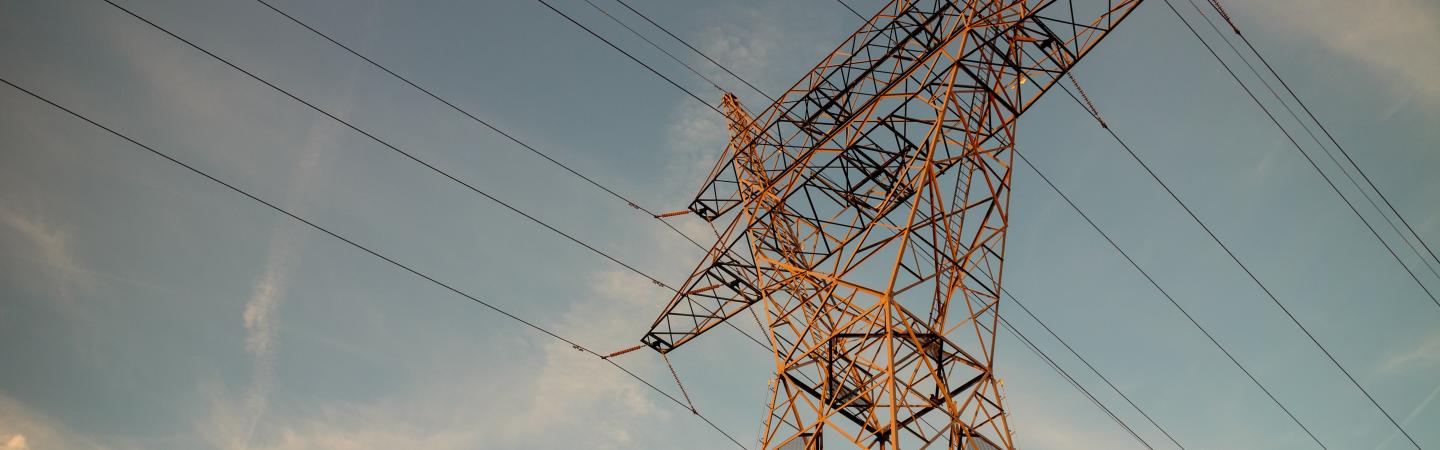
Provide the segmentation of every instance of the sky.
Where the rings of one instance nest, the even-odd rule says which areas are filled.
[[[7,86],[0,86],[0,449],[432,449],[735,448],[734,444],[676,404],[606,363],[334,239]],[[465,292],[602,353],[634,346],[670,297],[643,278],[442,177],[99,0],[5,0],[0,8],[0,76]],[[1150,0],[1074,70],[1106,120],[1423,447],[1440,447],[1440,310],[1163,3]],[[726,141],[724,124],[714,112],[534,1],[273,1],[279,8],[653,211],[681,210]],[[579,239],[673,285],[683,280],[702,253],[652,219],[251,0],[115,0],[118,4]],[[1014,174],[1005,284],[1186,448],[1307,449],[1315,444],[1027,167]],[[1175,203],[1072,100],[1052,91],[1019,121],[1018,146],[1332,449],[1403,449],[1411,446]],[[1431,0],[1234,0],[1225,2],[1236,22],[1432,248],[1440,248],[1440,121],[1440,5]],[[859,25],[856,18],[831,0],[629,1],[772,96],[786,88]],[[1027,450],[1142,448],[1018,341],[1001,333],[997,364],[1018,446]],[[669,356],[701,414],[754,449],[772,360],[734,331],[717,329]],[[1029,318],[1010,307],[1006,316],[1157,449],[1172,445]],[[718,102],[721,94],[581,1],[552,0],[555,5],[704,98]],[[594,0],[760,110],[763,98],[608,0]],[[645,349],[616,360],[673,396],[679,391],[659,356]],[[1361,199],[1356,202],[1433,293],[1440,282]],[[696,238],[709,234],[703,222],[684,216],[673,223]],[[1309,149],[1318,149],[1282,111],[1280,118]],[[856,9],[876,12],[882,2],[853,0]],[[1201,20],[1187,2],[1175,1],[1191,20]]]

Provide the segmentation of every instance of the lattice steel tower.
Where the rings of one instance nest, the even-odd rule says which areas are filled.
[[[1135,8],[1141,0],[908,1],[893,0],[757,117],[752,117],[732,94],[723,97],[731,141],[688,210],[709,221],[732,217],[719,239],[641,341],[659,352],[668,353],[758,302],[777,370],[760,441],[765,449],[877,448],[1014,449],[993,365],[1016,119]]]

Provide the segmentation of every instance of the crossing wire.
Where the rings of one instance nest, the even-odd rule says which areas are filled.
[[[649,280],[652,284],[679,293],[676,289],[660,281],[656,278],[541,220],[423,160],[371,134],[276,85],[188,40],[120,5],[110,0],[103,1],[139,20],[242,73],[256,80],[378,143],[439,174],[561,236]],[[757,345],[768,348],[765,343],[727,321],[727,325]]]
[[[1168,186],[1119,136],[1112,128],[1104,128],[1125,150],[1190,216],[1231,258],[1321,351],[1400,433],[1406,437],[1416,449],[1424,449],[1399,423],[1318,340],[1279,300],[1258,278],[1184,203]],[[1179,11],[1170,0],[1163,0],[1172,12],[1203,45],[1277,126],[1279,122],[1260,102],[1253,92],[1241,82],[1239,77]],[[1406,266],[1406,270],[1424,290],[1425,287]],[[1361,217],[1362,221],[1379,239],[1379,234]],[[1307,159],[1318,171],[1318,165],[1302,150]],[[1345,203],[1358,215],[1360,214],[1346,198]],[[1327,183],[1339,194],[1338,188],[1326,177]],[[1298,150],[1299,146],[1289,134],[1285,133]],[[1440,300],[1436,300],[1436,305],[1440,307]],[[1394,251],[1390,250],[1391,254],[1395,255]]]
[[[1033,352],[1056,371],[1063,378],[1076,388],[1095,405],[1146,448],[1154,448],[1141,437],[1126,423],[1095,397],[1085,388],[1067,371],[1046,354],[1042,349],[1032,343],[1029,338],[1008,322],[1002,315],[998,315],[1009,332],[1024,341]],[[1184,448],[1165,428],[1160,425],[1146,412],[1135,403],[1115,385],[1053,331],[1046,326],[1047,331],[1058,340],[1060,340],[1071,353],[1078,358],[1128,403],[1134,408],[1173,443],[1183,450]],[[616,0],[628,9],[695,52],[745,84],[768,98],[764,93],[743,78],[692,45],[670,32],[667,28],[653,20],[645,14],[631,7],[622,0]],[[638,34],[633,28],[625,24],[592,3],[591,4],[602,13],[632,32]],[[578,22],[571,19],[573,23],[589,31],[598,38],[595,33]],[[659,48],[654,42],[640,35],[643,40]],[[1045,326],[1032,312],[1031,318]],[[606,41],[612,48],[624,52],[613,44]],[[1012,294],[1007,291],[1005,293],[1018,303]],[[852,9],[851,12],[864,19],[860,14]],[[677,376],[677,384],[680,382]]]
[[[384,66],[264,0],[256,0],[261,4],[361,59],[455,110],[580,178],[597,188],[624,202],[633,209],[638,210],[659,221],[671,230],[702,250],[709,249],[651,211],[530,145],[488,122],[483,120]],[[489,194],[394,146],[387,143],[277,86],[182,38],[161,28],[161,30],[226,64],[346,126],[450,179],[512,211],[621,266],[645,278],[655,285],[679,293],[676,289],[662,282],[658,278],[640,270],[597,248]],[[757,345],[768,349],[768,345],[748,332],[727,321],[726,325]],[[146,20],[157,28],[161,27]]]
[[[151,21],[109,0],[104,0],[111,5],[231,67],[347,127],[429,169],[453,181],[511,211],[630,271],[649,280],[652,284],[674,292],[679,291],[655,277],[567,233],[449,173],[373,135],[282,88],[246,70]],[[733,324],[726,322],[727,326],[735,330],[757,345],[768,348],[766,344]]]
[[[641,60],[562,11],[556,8],[545,0],[535,0],[544,6],[580,28],[613,49],[621,53],[635,63],[640,65],[652,73],[707,107],[723,117],[725,113],[695,93]]]
[[[101,123],[16,84],[4,78],[0,78],[0,82],[107,132],[254,201],[381,260],[520,323],[528,327],[602,360],[680,406],[689,409],[704,422],[742,449],[749,449],[710,420],[681,401],[625,367],[557,333],[518,316],[478,297],[461,290],[331,230],[210,174],[196,167],[143,143]]]
[[[662,31],[666,34],[719,68],[726,73],[735,78],[755,92],[769,100],[772,104],[779,101],[763,91],[747,80],[731,70],[705,53],[670,31],[669,29],[659,24],[643,13],[630,6],[625,0],[615,0],[624,7]]]
[[[1261,382],[1222,344],[1218,341],[1210,331],[1202,325],[1166,290],[1116,242],[1074,202],[1017,148],[1015,152],[1024,164],[1041,177],[1043,181],[1095,230],[1115,250],[1153,286],[1193,325],[1219,350],[1239,369],[1278,407],[1318,445],[1323,449],[1327,448],[1312,431]],[[1065,90],[1080,106],[1090,112],[1103,127],[1108,129],[1108,125],[1099,114],[1093,103],[1088,101],[1088,96],[1084,100]],[[1067,74],[1078,89],[1079,85],[1073,76],[1067,72]],[[1149,418],[1148,414],[1132,403],[1141,414]],[[1013,293],[1003,291],[1008,295],[1019,304],[1018,299],[1014,298]],[[851,12],[861,19],[866,19],[851,8]],[[1169,437],[1169,433],[1158,425],[1154,425]],[[1128,401],[1128,397],[1116,390]],[[837,0],[843,5],[848,6],[841,0]],[[1088,366],[1089,362],[1080,357]],[[1029,310],[1022,305],[1022,309]],[[1063,85],[1059,86],[1064,89]]]
[[[1001,290],[1007,296],[1050,335],[1064,346],[1066,350],[1078,359],[1093,373],[1098,377],[1124,400],[1153,426],[1160,430],[1163,435],[1180,449],[1184,450],[1184,446],[1127,395],[1121,390],[1064,339],[1053,330],[1032,311],[1016,298],[1011,290]],[[1003,315],[1000,320],[1005,321]]]
[[[1416,246],[1384,211],[1369,193],[1335,156],[1329,147],[1325,146],[1305,122],[1279,94],[1269,82],[1210,18],[1194,1],[1190,0],[1191,5],[1249,70],[1302,128],[1306,133],[1350,182],[1362,196],[1381,216],[1390,227],[1412,251],[1435,277],[1440,280],[1440,272],[1431,263],[1431,258],[1440,263],[1440,258],[1436,258],[1433,252],[1383,194],[1373,183],[1337,142],[1332,141],[1361,176],[1389,207],[1390,211],[1401,221],[1431,257],[1427,259]],[[1294,93],[1263,57],[1251,45],[1250,49],[1261,61],[1290,94],[1293,99],[1303,107],[1304,105]],[[1248,40],[1243,35],[1217,0],[1210,0],[1210,4],[1219,12],[1221,16],[1242,39]],[[1318,125],[1325,134],[1329,135],[1328,130],[1311,115],[1312,121]]]
[[[1105,130],[1146,172],[1202,229],[1287,317],[1332,363],[1378,410],[1399,429],[1399,425],[1393,418],[1330,352],[1294,315],[1258,277],[1194,212],[1133,150],[1111,127],[1106,126]],[[1064,86],[1060,85],[1061,89],[1078,102],[1081,101]]]
[[[1225,32],[1221,32],[1220,27],[1216,26],[1214,20],[1210,20],[1210,14],[1205,14],[1204,10],[1200,9],[1200,4],[1196,4],[1194,0],[1189,0],[1189,6],[1194,7],[1196,13],[1200,13],[1200,15],[1210,27],[1210,29],[1215,30],[1215,35],[1219,35],[1221,40],[1224,40],[1225,44],[1232,52],[1236,53],[1237,58],[1246,65],[1246,68],[1250,69],[1250,74],[1254,74],[1255,78],[1260,80],[1260,84],[1270,92],[1270,95],[1284,107],[1284,111],[1289,112],[1291,118],[1295,118],[1296,123],[1310,136],[1310,140],[1315,141],[1316,146],[1319,146],[1321,150],[1325,151],[1325,156],[1328,156],[1335,165],[1349,181],[1361,195],[1366,200],[1368,200],[1370,206],[1380,213],[1381,218],[1385,220],[1385,224],[1390,225],[1390,229],[1399,237],[1401,242],[1410,247],[1410,251],[1413,251],[1416,257],[1420,258],[1420,263],[1426,265],[1427,270],[1430,270],[1430,275],[1436,275],[1436,278],[1440,278],[1440,271],[1436,271],[1436,267],[1430,264],[1430,260],[1427,260],[1426,255],[1421,254],[1420,249],[1405,236],[1405,232],[1400,231],[1400,226],[1395,225],[1395,221],[1391,221],[1390,216],[1386,215],[1384,210],[1369,196],[1369,192],[1363,188],[1351,173],[1345,169],[1345,164],[1341,164],[1332,151],[1322,143],[1320,143],[1320,138],[1311,131],[1309,125],[1302,120],[1300,120],[1300,115],[1295,113],[1295,108],[1290,107],[1289,103],[1280,98],[1280,92],[1276,92],[1276,89],[1270,85],[1270,81],[1260,74],[1260,72],[1247,57],[1243,55],[1233,42],[1231,42],[1230,37],[1225,36]],[[1239,31],[1234,22],[1230,22],[1230,13],[1225,13],[1224,9],[1220,9],[1221,15],[1230,26]],[[1400,216],[1400,211],[1395,211],[1395,209],[1391,207],[1391,211],[1396,217],[1401,219],[1401,222],[1405,222],[1405,226],[1411,226],[1405,220],[1404,216]],[[1420,242],[1421,247],[1426,247],[1426,251],[1430,251],[1430,246],[1429,248],[1424,239],[1420,239],[1420,235],[1417,234],[1413,236]],[[1380,189],[1376,188],[1372,182],[1371,188],[1388,204],[1390,200],[1384,198],[1384,193],[1380,193]],[[1361,175],[1368,183],[1369,177],[1359,170],[1359,166],[1355,166],[1356,172],[1361,172]],[[1315,166],[1315,170],[1320,173],[1320,176],[1328,178],[1329,176],[1324,172],[1320,172],[1319,166]],[[1400,261],[1401,266],[1406,264],[1400,260],[1400,255],[1395,255],[1395,261]],[[1278,74],[1274,74],[1273,68],[1271,73],[1284,84],[1284,79],[1280,79]],[[1218,1],[1212,0],[1209,2],[1218,8]],[[1295,92],[1290,92],[1295,100],[1299,103],[1299,97],[1295,97]],[[1353,167],[1354,165],[1354,160],[1350,160]],[[1262,63],[1264,60],[1263,56],[1260,57]],[[1384,244],[1384,239],[1381,239],[1381,244]],[[1258,57],[1260,52],[1255,52]],[[1417,277],[1416,283],[1420,283]],[[1430,256],[1434,257],[1433,251]],[[1323,131],[1323,124],[1320,125]],[[1413,232],[1414,228],[1411,228],[1411,232]],[[1440,264],[1440,259],[1436,261]],[[1410,275],[1414,278],[1414,273]],[[1315,124],[1319,124],[1317,120]],[[1345,157],[1349,157],[1347,153]],[[1343,194],[1341,198],[1345,198]],[[1426,292],[1428,295],[1428,290]]]
[[[723,92],[725,91],[718,83],[701,73],[694,67],[675,56],[675,55],[643,35],[636,30],[612,15],[606,10],[590,0],[583,0],[588,4],[602,14],[627,30],[674,61],[680,64],[696,76],[704,80],[717,90]]]
[[[392,149],[405,155],[411,159],[429,168],[446,176],[478,193],[527,218],[551,230],[584,247],[605,257],[618,264],[619,264],[636,273],[651,280],[652,283],[674,291],[675,289],[659,281],[655,278],[607,254],[561,231],[516,208],[474,187],[467,184],[460,180],[441,171],[437,168],[417,158],[410,155],[362,130],[361,130],[338,118],[301,99],[297,96],[293,95],[286,91],[240,68],[198,46],[163,29],[161,31],[165,31],[178,39],[200,50],[240,71],[277,90],[310,107],[355,130]],[[319,35],[329,41],[343,48],[349,52],[388,73],[403,81],[435,99],[445,104],[487,127],[503,135],[513,141],[525,147],[538,155],[539,155],[561,167],[601,189],[622,200],[627,202],[628,205],[636,209],[643,209],[631,201],[600,184],[592,179],[565,165],[515,138],[511,135],[486,122],[456,106],[452,103],[439,97],[428,90],[423,88],[407,79],[399,75],[393,71],[379,64],[373,60],[361,54],[349,47],[341,43],[290,15],[268,3],[263,0],[256,0],[264,5],[302,26]],[[748,338],[757,344],[763,346],[765,345],[742,330],[727,322],[727,324],[739,331]],[[614,356],[619,356],[618,354],[602,355],[597,354],[595,355],[607,360]],[[681,384],[672,366],[672,375],[676,376],[677,383],[683,391],[683,384]],[[695,411],[692,401],[691,403],[687,397],[686,402],[690,410]],[[1056,368],[1061,371],[1063,376],[1070,377],[1063,369],[1057,366]],[[575,348],[584,350],[593,354],[594,352],[590,351],[572,343]],[[1042,351],[1040,355],[1048,360],[1048,356],[1045,356]],[[654,217],[656,215],[646,210],[647,213]],[[145,21],[158,28],[161,28],[148,21]],[[628,352],[628,350],[616,353],[622,354]],[[1128,425],[1120,424],[1128,429]],[[672,225],[671,229],[676,231],[678,233],[679,231],[674,229]],[[1142,443],[1149,447],[1149,445],[1144,443],[1142,439]],[[1018,333],[1018,330],[1011,332]],[[139,18],[143,21],[144,19],[137,16]],[[1087,396],[1090,394],[1086,391]],[[692,239],[691,243],[695,243]],[[675,400],[673,396],[671,400]],[[668,366],[669,361],[666,361]],[[1103,408],[1103,405],[1099,405]]]
[[[623,202],[629,207],[658,220],[668,228],[697,247],[703,250],[708,249],[669,222],[658,218],[658,214],[591,178],[509,133],[486,121],[405,77],[315,28],[273,5],[268,0],[256,0],[257,2],[375,67],[412,87],[453,110],[463,115],[570,173],[598,189]]]
[[[1309,428],[1260,381],[1204,326],[1165,289],[1133,258],[1081,208],[1075,203],[1034,164],[1022,152],[1016,151],[1017,155],[1025,165],[1033,171],[1078,214],[1114,249],[1154,287],[1170,303],[1240,370],[1278,407],[1318,445],[1323,449],[1327,448]]]
[[[1101,402],[1086,388],[1027,337],[1022,334],[1004,317],[997,314],[1006,330],[1019,339],[1035,354],[1044,362],[1084,395],[1090,402],[1102,410],[1109,418],[1120,426],[1138,442],[1147,449],[1154,450],[1152,446],[1123,420],[1116,415],[1110,408]],[[981,324],[981,326],[988,329],[989,327]]]
[[[1232,30],[1262,63],[1296,102],[1306,114],[1322,131],[1328,139],[1361,176],[1362,178],[1383,201],[1391,212],[1395,215],[1415,239],[1426,251],[1436,263],[1440,265],[1440,259],[1424,240],[1364,171],[1351,157],[1349,153],[1338,141],[1329,130],[1315,115],[1269,62],[1240,30],[1218,0],[1210,0],[1211,4],[1231,26]]]
[[[1164,0],[1165,3],[1212,55],[1252,100],[1282,133],[1292,145],[1316,171],[1333,191],[1362,222],[1371,233],[1385,248],[1415,282],[1436,307],[1440,309],[1440,298],[1437,298],[1401,258],[1395,250],[1383,239],[1379,233],[1314,160],[1274,115],[1230,66],[1175,7],[1170,0]],[[1398,427],[1398,422],[1389,419]]]
[[[120,5],[111,0],[102,0],[135,18],[209,56],[325,116],[444,177],[541,226],[625,268],[630,271],[648,279],[654,285],[668,287],[664,283],[640,270],[577,238],[494,196],[434,165],[370,133],[294,94],[272,83],[189,40],[184,38]]]

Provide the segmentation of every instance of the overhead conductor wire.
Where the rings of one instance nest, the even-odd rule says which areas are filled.
[[[1164,0],[1165,3],[1183,23],[1196,39],[1200,41],[1208,51],[1262,111],[1321,177],[1326,183],[1385,248],[1415,282],[1436,307],[1440,309],[1440,298],[1436,297],[1370,223],[1314,160],[1258,97],[1230,66],[1175,7],[1170,0]],[[1389,418],[1398,427],[1398,423]],[[1390,414],[1385,413],[1388,419]]]
[[[654,219],[658,220],[668,228],[698,248],[708,250],[704,245],[685,234],[664,218],[668,214],[657,214],[534,147],[520,140],[513,135],[474,115],[403,76],[280,9],[263,0],[255,0],[270,9],[381,70],[413,87],[421,92],[517,144],[625,203],[631,208],[640,211]],[[645,278],[653,284],[674,292],[679,291],[656,278],[588,244],[489,194],[444,172],[432,165],[394,147],[274,85],[212,54],[216,58],[271,87],[392,149],[510,210],[623,267]],[[759,346],[768,348],[768,344],[727,321],[728,326]]]
[[[640,270],[582,241],[495,197],[427,162],[375,136],[246,70],[153,22],[110,0],[103,0],[111,5],[137,19],[194,48],[268,86],[345,126],[429,169],[516,213],[621,266],[651,281],[652,284],[674,291],[675,289]],[[742,331],[745,336],[759,345],[765,345],[755,338]],[[731,324],[731,328],[740,329]]]
[[[1240,30],[1219,0],[1208,0],[1212,6],[1230,26],[1233,31],[1266,68],[1269,73],[1274,77],[1334,146],[1383,202],[1391,212],[1404,226],[1419,245],[1424,248],[1432,260],[1440,265],[1440,258],[1417,232],[1359,165],[1351,157],[1349,153],[1338,141],[1329,130],[1315,115],[1269,62]],[[1341,166],[1342,172],[1354,183],[1354,178],[1336,161],[1336,166]],[[1377,210],[1381,209],[1367,193],[1365,197]],[[1321,148],[1326,148],[1326,152],[1333,160],[1335,156],[1321,143]],[[1287,104],[1285,108],[1295,115],[1294,111]],[[1393,229],[1394,224],[1386,217]],[[1435,273],[1435,268],[1431,267],[1432,273]],[[1305,126],[1307,133],[1311,130]],[[1440,272],[1435,275],[1440,278]],[[1430,266],[1428,260],[1425,265]],[[1412,243],[1411,248],[1416,249]],[[1406,239],[1408,245],[1410,240]],[[1297,122],[1301,121],[1296,117]],[[1316,137],[1311,133],[1312,138]]]
[[[1399,426],[1390,415],[1374,398],[1329,351],[1293,314],[1263,282],[1238,257],[1178,196],[1133,150],[1118,135],[1108,124],[1101,126],[1163,189],[1202,229],[1290,320],[1351,382],[1378,410],[1398,428]],[[1062,84],[1061,89],[1084,108],[1083,101]],[[1103,123],[1096,114],[1087,107],[1086,110],[1096,117],[1097,122]]]
[[[1418,443],[1399,423],[1318,340],[1278,299],[1258,278],[1184,203],[1168,186],[1116,133],[1112,128],[1104,128],[1126,151],[1191,217],[1236,263],[1285,314],[1377,409],[1388,421],[1418,449],[1424,449]],[[1239,77],[1179,11],[1170,0],[1163,0],[1169,9],[1179,18],[1189,31],[1194,35],[1267,115],[1279,127],[1279,122],[1261,103],[1251,90],[1240,81]],[[1407,266],[1406,270],[1425,292],[1430,293]],[[1379,234],[1361,216],[1362,221],[1379,239]],[[1325,176],[1328,184],[1339,194],[1338,187]],[[1360,212],[1345,198],[1346,203],[1358,216]],[[1313,159],[1301,151],[1309,162],[1319,170]],[[1299,144],[1286,132],[1286,136],[1299,149]],[[1398,259],[1398,255],[1386,245],[1387,250]],[[1435,302],[1440,307],[1440,301]],[[1436,300],[1432,294],[1431,299]]]
[[[689,408],[685,403],[612,360],[554,332],[496,306],[475,296],[454,287],[346,237],[308,220],[288,210],[276,205],[180,160],[134,139],[92,119],[1,77],[1,82],[124,140],[254,201],[401,269],[542,333],[602,360],[682,407]],[[742,449],[748,449],[706,417],[694,411],[695,415]]]
[[[1324,153],[1329,159],[1351,183],[1362,196],[1380,215],[1406,246],[1410,248],[1414,254],[1418,257],[1427,269],[1438,279],[1440,279],[1440,272],[1429,262],[1433,259],[1440,263],[1440,259],[1436,259],[1433,252],[1430,253],[1431,258],[1427,259],[1417,246],[1410,241],[1409,237],[1405,234],[1385,212],[1366,190],[1359,183],[1334,154],[1329,147],[1323,144],[1319,138],[1299,116],[1291,106],[1283,99],[1270,83],[1258,70],[1250,61],[1220,29],[1210,17],[1196,4],[1194,0],[1187,0],[1190,4],[1205,21],[1210,27],[1222,40],[1261,83],[1265,88],[1281,105],[1289,114],[1292,119],[1301,126],[1306,133]],[[1390,208],[1391,212],[1399,218],[1406,227],[1410,229],[1411,233],[1420,244],[1428,252],[1430,251],[1429,247],[1414,231],[1394,207],[1389,202],[1382,192],[1375,187],[1373,183],[1369,183],[1371,187]],[[1409,272],[1409,267],[1379,234],[1371,230],[1377,238],[1391,253],[1394,258]],[[1427,295],[1431,297],[1432,301],[1440,302],[1426,287],[1413,272],[1409,274],[1421,287]],[[1344,195],[1340,193],[1339,189],[1335,187],[1335,192],[1345,201],[1362,221],[1366,221],[1367,227],[1369,224]],[[1232,22],[1228,13],[1223,9],[1217,9],[1221,14],[1222,18],[1226,20],[1238,34],[1238,27]],[[1351,164],[1368,183],[1370,180],[1353,160],[1349,160]],[[1312,167],[1324,178],[1329,182],[1329,175],[1325,173],[1312,161]],[[1272,75],[1284,85],[1284,80],[1277,75],[1272,68],[1270,71]],[[1268,63],[1252,47],[1251,49],[1268,68]],[[1217,0],[1211,0],[1210,2],[1214,8],[1221,8]],[[1288,131],[1281,127],[1277,120],[1274,124],[1288,136]],[[1293,91],[1290,91],[1291,97],[1303,106],[1298,97],[1294,95]],[[1343,147],[1339,147],[1337,142],[1336,147],[1339,148],[1347,159],[1349,159],[1348,153],[1344,152]],[[1323,125],[1316,121],[1315,122],[1327,135],[1328,132]],[[1259,104],[1259,100],[1252,97],[1263,110],[1265,110],[1263,104]],[[1236,81],[1241,82],[1237,77]],[[1439,302],[1436,306],[1440,306]],[[1296,148],[1299,149],[1298,144]]]
[[[1065,379],[1081,392],[1082,394],[1125,430],[1141,444],[1147,448],[1154,448],[1141,437],[1127,424],[1102,403],[1063,368],[1061,367],[1042,350],[1034,344],[1017,329],[1012,326],[1008,321],[1001,317],[1002,320],[1008,331],[1024,341],[1030,349],[1034,352],[1045,362],[1058,372],[1060,376]],[[747,81],[742,77],[730,70],[723,65],[672,33],[667,28],[648,17],[646,14],[631,7],[622,0],[616,0],[632,12],[683,44],[687,47],[745,84],[768,98],[770,98],[752,84]],[[1052,330],[1051,334],[1062,342],[1076,357],[1081,359],[1095,374],[1101,378],[1154,426],[1158,429],[1173,443],[1178,447],[1182,449],[1184,448],[1168,431],[1161,426],[1147,413],[1132,401],[1121,391],[1082,356],[1067,344],[1056,334]],[[673,59],[677,59],[673,55],[661,48],[652,41],[640,34],[631,27],[625,24],[596,5],[586,0],[590,5],[598,10],[603,14],[608,17],[639,37],[646,42],[669,55]],[[598,38],[598,34],[573,19],[569,19],[575,24],[584,28],[593,35]],[[690,70],[705,79],[718,89],[723,90],[711,80],[704,77],[692,68]],[[617,50],[625,52],[607,41],[605,42]],[[1039,319],[1032,314],[1031,316],[1039,323]],[[666,79],[678,87],[678,84],[673,81]],[[561,13],[557,9],[556,13]],[[646,68],[651,68],[647,64]]]

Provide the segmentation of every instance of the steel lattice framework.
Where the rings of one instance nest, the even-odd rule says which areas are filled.
[[[732,94],[723,99],[731,141],[688,210],[711,222],[733,216],[719,239],[641,341],[666,354],[758,302],[777,368],[761,438],[763,448],[815,449],[849,443],[862,448],[1014,449],[998,379],[993,369],[1016,119],[1140,4],[1140,0],[892,1],[773,104],[752,117]]]

